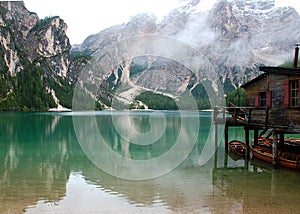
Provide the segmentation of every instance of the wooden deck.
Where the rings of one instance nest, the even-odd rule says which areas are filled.
[[[270,129],[274,129],[279,132],[290,133],[300,133],[300,128],[291,126],[287,124],[282,124],[274,123],[274,121],[270,120],[270,113],[268,108],[243,107],[231,106],[227,107],[214,107],[214,122],[217,124],[226,124],[226,126],[242,126],[248,129],[254,130],[257,129],[261,130]]]
[[[278,157],[277,156],[278,147],[284,146],[285,134],[296,133],[300,133],[300,129],[293,127],[289,125],[281,124],[274,124],[270,119],[269,112],[269,108],[240,107],[233,106],[227,107],[214,107],[214,112],[213,119],[214,119],[216,134],[219,125],[225,125],[225,149],[228,153],[228,144],[229,140],[228,137],[229,127],[239,126],[244,127],[245,133],[245,141],[247,148],[247,157],[250,157],[249,153],[250,149],[250,130],[252,130],[254,134],[253,138],[251,140],[254,145],[258,145],[259,139],[262,135],[266,134],[267,131],[269,131],[272,138],[273,164],[276,165]],[[218,140],[216,136],[215,143],[217,143],[219,139]]]

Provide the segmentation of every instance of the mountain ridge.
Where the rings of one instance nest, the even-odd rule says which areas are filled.
[[[130,34],[128,26],[137,22],[133,19],[126,24],[114,26],[86,39],[82,45],[82,49],[91,48],[102,48],[119,40],[138,35],[149,34],[168,36],[178,39],[192,46],[196,49],[205,53],[208,57],[213,65],[218,67],[219,61],[228,68],[238,65],[245,68],[252,67],[256,64],[279,65],[292,55],[291,47],[297,43],[300,30],[296,27],[300,22],[300,15],[292,8],[276,8],[274,1],[259,1],[255,0],[247,3],[247,5],[244,1],[236,0],[229,1],[223,0],[217,3],[209,12],[197,12],[199,1],[189,1],[183,6],[174,10],[160,22],[156,23],[154,18],[146,14],[143,18],[145,22],[149,21],[151,28],[145,29],[145,25],[140,27],[141,32],[133,29]],[[118,35],[118,38],[107,39],[109,35]],[[232,82],[236,85],[242,84],[242,81]],[[244,6],[249,8],[246,10],[242,10]],[[93,38],[97,42],[92,42]],[[244,75],[246,71],[241,71]],[[247,79],[253,78],[253,75]],[[252,11],[256,11],[255,15]],[[127,33],[121,34],[125,31]]]
[[[81,67],[82,58],[78,58],[74,60],[71,54],[71,46],[68,38],[66,34],[67,26],[65,22],[57,16],[53,17],[47,17],[40,20],[36,13],[28,11],[22,1],[12,2],[0,2],[0,26],[1,30],[0,37],[0,110],[26,111],[47,110],[60,105],[59,100],[66,100],[72,93],[68,95],[76,79],[77,69]],[[68,102],[68,107],[70,107],[70,100]]]
[[[210,11],[199,10],[201,1],[184,1],[181,7],[174,9],[170,14],[159,21],[149,14],[140,14],[132,18],[128,23],[111,27],[87,38],[80,47],[84,49],[100,50],[112,46],[116,47],[110,58],[117,59],[122,66],[121,71],[117,64],[107,59],[103,66],[107,68],[105,75],[109,78],[113,76],[118,85],[125,79],[121,77],[124,68],[131,68],[135,66],[147,67],[141,72],[132,77],[128,74],[131,86],[148,89],[159,93],[168,93],[168,81],[162,83],[161,79],[173,81],[178,88],[172,92],[175,94],[184,87],[191,92],[199,84],[207,80],[212,81],[215,93],[222,89],[218,88],[215,82],[220,80],[223,85],[228,85],[236,88],[259,75],[258,66],[263,64],[268,65],[280,65],[293,54],[292,48],[297,42],[300,31],[297,27],[300,23],[300,15],[292,8],[276,8],[274,1],[261,1],[255,0],[246,2],[238,0],[219,0]],[[178,40],[193,48],[198,53],[202,54],[202,58],[209,68],[208,70],[204,67],[196,71],[183,71],[182,77],[192,77],[186,85],[187,78],[179,78],[180,74],[170,76],[170,72],[179,65],[175,64],[154,71],[161,74],[154,78],[153,70],[145,65],[155,64],[159,58],[153,59],[144,58],[145,64],[134,64],[134,56],[129,56],[125,59],[120,58],[122,52],[126,51],[126,48],[121,50],[118,46],[120,44],[124,45],[126,40],[139,37],[140,41],[125,45],[128,50],[143,42],[143,37],[149,37],[150,34],[154,37],[168,38],[173,41]],[[101,59],[101,51],[97,51],[94,56]],[[166,43],[165,49],[172,48],[172,43]],[[142,76],[147,77],[152,81],[141,80]],[[111,82],[112,88],[118,87]]]
[[[259,75],[258,64],[275,65],[281,64],[293,54],[292,47],[297,42],[300,31],[297,27],[300,23],[300,16],[292,7],[276,8],[273,1],[254,0],[245,2],[240,0],[219,0],[210,11],[203,11],[199,0],[184,0],[181,5],[160,21],[151,13],[134,15],[128,23],[113,26],[86,38],[82,44],[71,47],[69,39],[66,35],[67,25],[59,16],[40,19],[35,12],[28,11],[23,2],[0,2],[0,26],[1,30],[0,39],[0,110],[13,110],[17,111],[38,110],[48,110],[53,107],[62,106],[72,108],[72,102],[74,89],[79,83],[81,88],[94,99],[91,104],[96,100],[99,108],[111,108],[111,101],[117,97],[130,104],[138,94],[145,90],[166,95],[178,100],[182,94],[191,95],[200,94],[205,97],[204,92],[215,94],[228,88],[235,88]],[[87,78],[85,83],[81,78]]]

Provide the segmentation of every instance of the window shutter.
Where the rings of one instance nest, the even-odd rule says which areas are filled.
[[[285,80],[284,83],[284,107],[289,107],[289,99],[290,95],[289,94],[289,80]]]
[[[271,108],[272,100],[272,93],[269,89],[266,93],[266,106],[267,108]]]
[[[260,101],[259,97],[259,93],[258,92],[255,96],[255,107],[259,107],[259,101]]]

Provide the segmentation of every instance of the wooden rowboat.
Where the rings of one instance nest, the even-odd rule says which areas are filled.
[[[259,137],[258,140],[258,144],[263,145],[270,147],[272,146],[272,140],[268,138],[264,137]]]
[[[241,141],[237,140],[233,140],[228,143],[228,148],[229,146],[230,151],[241,156],[243,156],[247,154],[247,147],[245,143]]]
[[[281,166],[286,167],[291,169],[300,170],[300,155],[298,154],[293,153],[285,151],[279,151],[278,154],[278,164]],[[264,146],[253,145],[251,146],[252,156],[258,159],[262,160],[266,162],[272,163],[273,161],[273,159],[272,150],[269,148],[264,147]]]
[[[268,148],[261,146],[255,145],[251,145],[252,156],[258,159],[262,160],[266,162],[272,163],[273,160],[272,151],[270,148]]]

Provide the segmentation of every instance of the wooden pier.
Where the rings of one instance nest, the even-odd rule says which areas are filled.
[[[242,107],[238,107],[231,104],[229,107],[214,107],[214,114],[213,118],[215,123],[216,137],[215,141],[217,143],[219,139],[217,139],[218,135],[217,131],[219,125],[225,125],[225,151],[228,152],[229,132],[230,127],[238,127],[236,126],[244,127],[245,133],[245,142],[247,146],[247,158],[251,157],[250,156],[250,144],[258,145],[259,140],[263,135],[267,134],[271,137],[272,141],[272,150],[273,160],[272,162],[274,166],[277,166],[278,160],[278,150],[284,148],[285,134],[300,133],[300,129],[290,129],[286,126],[275,124],[270,123],[269,116],[270,112],[268,108]],[[253,137],[254,138],[250,139],[250,131],[253,131]]]
[[[298,68],[299,44],[296,44],[295,51],[294,63],[293,67],[272,67],[268,66],[258,67],[263,73],[240,87],[246,91],[246,107],[238,107],[230,104],[225,107],[220,107],[216,106],[214,109],[214,119],[216,133],[220,124],[225,124],[225,147],[228,151],[228,137],[229,127],[234,126],[243,126],[245,130],[245,142],[249,150],[250,141],[249,136],[250,131],[253,130],[253,145],[256,146],[263,135],[267,134],[269,136],[268,141],[270,143],[272,160],[273,165],[277,165],[279,159],[284,158],[282,152],[290,150],[297,150],[296,154],[298,158],[291,160],[297,163],[297,169],[300,169],[300,140],[296,141],[295,146],[291,149],[286,150],[289,146],[285,138],[286,134],[296,133],[300,135],[300,68]]]

